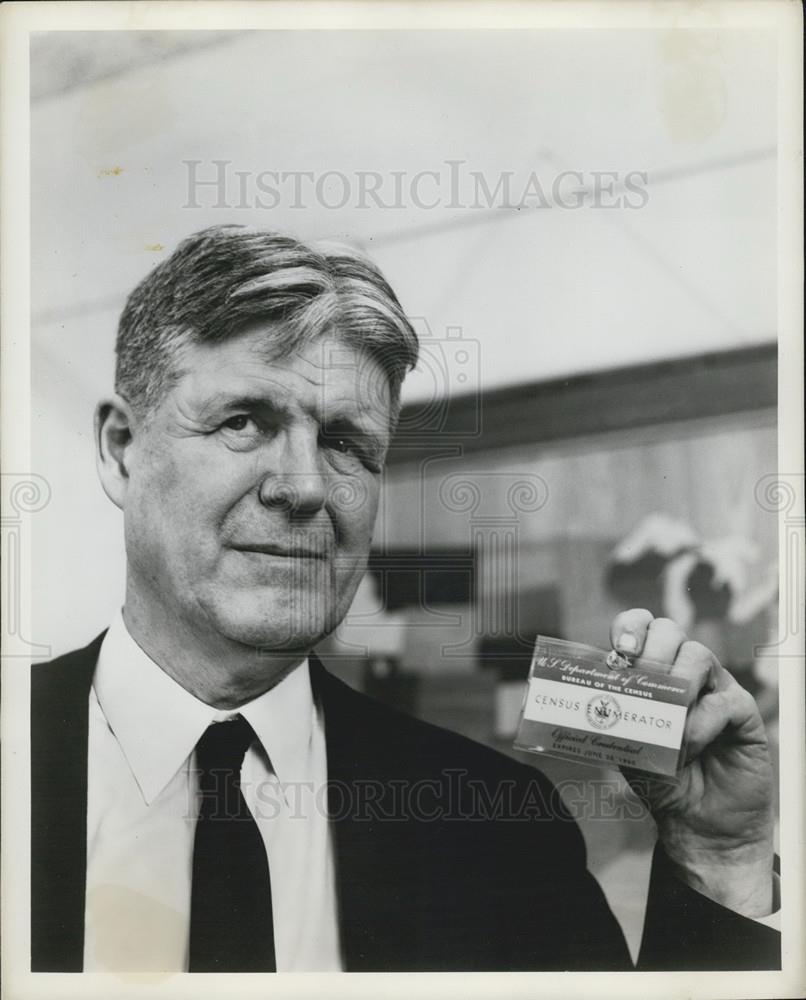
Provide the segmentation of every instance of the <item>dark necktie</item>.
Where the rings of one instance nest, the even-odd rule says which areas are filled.
[[[200,803],[195,835],[193,861],[189,957],[189,972],[237,972],[276,971],[269,867],[263,841],[256,823],[247,806],[240,788],[240,770],[246,750],[256,736],[245,718],[238,716],[232,720],[209,725],[196,746],[196,767],[199,774]]]

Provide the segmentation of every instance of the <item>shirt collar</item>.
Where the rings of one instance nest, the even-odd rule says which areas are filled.
[[[188,759],[200,737],[210,723],[237,714],[243,715],[251,725],[267,754],[274,773],[282,785],[306,779],[313,729],[314,704],[307,660],[267,691],[234,711],[223,712],[203,702],[187,691],[146,654],[131,636],[118,611],[103,641],[93,681],[93,686],[103,713],[123,752],[146,802],[149,806]]]

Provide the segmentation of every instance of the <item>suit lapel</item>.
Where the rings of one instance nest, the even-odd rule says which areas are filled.
[[[415,825],[401,819],[383,818],[380,814],[390,803],[379,803],[378,796],[389,790],[390,759],[394,751],[380,729],[373,702],[327,673],[313,655],[310,659],[312,687],[324,710],[328,767],[328,807],[334,838],[340,935],[346,971],[363,971],[406,968],[419,950],[418,938],[422,927],[418,894],[412,890],[412,865],[416,856]]]
[[[32,671],[31,723],[31,971],[81,971],[83,964],[86,848],[88,696],[102,639],[103,634],[87,647],[51,663],[36,665]]]

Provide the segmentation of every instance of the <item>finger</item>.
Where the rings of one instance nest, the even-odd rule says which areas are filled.
[[[679,651],[686,640],[686,635],[683,629],[670,618],[656,618],[650,623],[644,644],[643,651],[637,665],[641,665],[646,661],[670,666],[674,663]]]
[[[729,727],[734,731],[736,740],[746,745],[765,743],[764,729],[754,698],[743,688],[735,682],[726,688],[705,693],[690,712],[685,726],[686,758],[687,763],[697,757]]]
[[[643,648],[647,631],[653,619],[652,613],[645,609],[633,609],[619,613],[614,619],[611,625],[610,634],[611,647],[630,656],[640,655]]]
[[[686,765],[698,757],[719,735],[727,724],[728,713],[725,696],[717,692],[710,692],[704,696],[690,712],[684,729],[685,759]]]
[[[717,686],[716,673],[720,668],[718,661],[710,649],[697,641],[687,640],[681,644],[671,670],[671,674],[689,682],[692,702],[697,699],[701,692],[714,690]]]

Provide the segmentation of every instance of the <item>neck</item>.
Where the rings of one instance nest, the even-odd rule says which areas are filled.
[[[134,592],[127,588],[126,602],[123,611],[123,621],[130,635],[150,658],[177,683],[201,701],[213,707],[227,710],[236,709],[275,686],[307,657],[308,650],[268,651],[241,643],[215,632],[200,636],[170,614],[170,610],[164,607],[154,608],[139,600]]]

